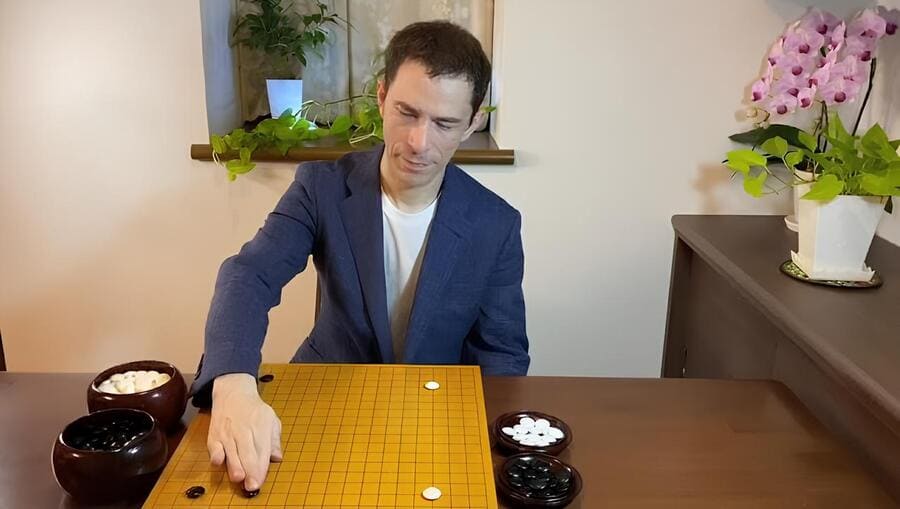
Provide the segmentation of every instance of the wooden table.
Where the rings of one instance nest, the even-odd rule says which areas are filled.
[[[886,281],[881,288],[861,290],[830,288],[796,281],[779,272],[779,267],[797,247],[797,235],[787,230],[780,216],[675,216],[672,221],[676,235],[662,376],[743,379],[771,379],[783,382],[824,424],[855,451],[893,493],[900,499],[900,248],[876,237],[867,261]]]
[[[541,410],[564,419],[573,427],[574,443],[560,457],[580,470],[585,482],[583,492],[570,507],[653,508],[804,508],[896,507],[895,503],[873,477],[866,473],[852,454],[835,440],[785,387],[777,382],[673,379],[615,379],[535,377],[485,377],[485,393],[488,416],[491,420],[503,412],[521,409]],[[65,424],[85,412],[84,393],[92,374],[0,374],[0,509],[79,507],[58,488],[52,476],[49,459],[53,440]]]

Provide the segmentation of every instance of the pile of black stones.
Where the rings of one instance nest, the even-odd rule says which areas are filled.
[[[517,493],[525,497],[547,500],[560,499],[567,495],[573,483],[573,474],[568,468],[553,469],[554,465],[549,461],[538,457],[526,456],[514,460],[508,465],[505,472],[507,480]]]
[[[69,433],[66,442],[69,446],[79,450],[92,451],[113,451],[121,449],[131,442],[148,432],[152,429],[152,421],[145,419],[124,416],[99,423],[87,422],[83,423]]]

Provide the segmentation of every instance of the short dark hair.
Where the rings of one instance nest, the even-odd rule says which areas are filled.
[[[400,66],[408,60],[417,61],[426,67],[429,76],[433,78],[438,76],[461,77],[473,85],[471,101],[473,119],[486,94],[490,79],[491,65],[479,42],[470,32],[452,22],[439,20],[412,23],[394,34],[385,51],[384,83],[388,89]]]

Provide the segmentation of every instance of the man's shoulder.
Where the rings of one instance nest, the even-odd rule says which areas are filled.
[[[353,151],[348,153],[336,160],[328,161],[324,160],[301,163],[296,169],[295,180],[303,184],[329,187],[338,186],[342,187],[350,179],[361,174],[371,174],[377,171],[381,150],[380,146],[362,151]]]
[[[469,202],[469,208],[477,214],[482,215],[486,213],[504,222],[517,219],[520,215],[519,211],[498,194],[485,186],[458,166],[452,164],[448,166],[448,171],[457,182]]]

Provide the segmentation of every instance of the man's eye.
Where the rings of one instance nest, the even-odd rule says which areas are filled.
[[[438,122],[439,123],[436,123],[439,128],[446,131],[447,130],[451,129],[452,125],[451,127],[450,125]]]

